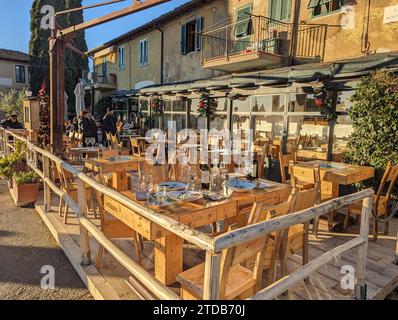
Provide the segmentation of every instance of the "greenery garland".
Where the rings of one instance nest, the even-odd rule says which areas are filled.
[[[211,116],[211,100],[208,94],[204,93],[202,93],[199,99],[199,103],[197,109],[197,110],[199,117],[206,118],[210,116]]]
[[[154,97],[151,101],[151,117],[156,118],[158,118],[162,116],[163,112],[161,99],[158,97]]]
[[[336,122],[338,117],[338,116],[333,104],[333,100],[329,92],[327,90],[325,85],[322,90],[317,94],[315,96],[315,105],[321,108],[321,115],[322,115],[330,122]]]

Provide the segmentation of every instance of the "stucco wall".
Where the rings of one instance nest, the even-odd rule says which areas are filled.
[[[367,48],[363,40],[364,36],[363,30],[366,30],[366,11],[368,0],[346,0],[344,4],[352,9],[348,15],[346,10],[342,10],[320,17],[312,17],[312,12],[308,7],[308,0],[299,0],[298,4],[300,9],[298,20],[300,24],[300,36],[298,37],[296,62],[331,61],[346,58],[360,57],[366,53],[393,51],[398,51],[398,22],[383,24],[385,7],[398,5],[398,0],[372,0],[369,12],[368,37]],[[185,55],[181,54],[181,26],[200,16],[204,18],[203,25],[205,30],[216,24],[221,25],[229,20],[235,21],[237,8],[253,3],[253,11],[255,15],[269,16],[270,1],[260,0],[218,0],[199,9],[175,18],[161,27],[164,32],[164,68],[163,75],[165,83],[169,83],[207,78],[223,75],[223,72],[203,69],[201,63],[201,52],[192,52]],[[109,72],[117,75],[118,89],[130,89],[138,82],[148,80],[160,83],[161,55],[161,38],[159,30],[152,30],[139,36],[125,44],[126,56],[126,70],[119,71],[117,67],[117,60],[114,56],[108,68]],[[139,41],[144,38],[148,38],[149,50],[149,65],[145,67],[139,67]],[[292,0],[292,6],[291,23],[294,18],[294,8],[296,1]],[[342,27],[343,20],[348,21],[348,27]],[[99,63],[98,69],[100,74],[101,67]]]
[[[328,24],[325,45],[325,52],[323,61],[331,61],[346,58],[352,58],[364,55],[365,46],[362,39],[366,33],[362,33],[366,28],[367,15],[366,11],[368,0],[362,0],[350,1],[346,0],[345,4],[349,10],[341,10],[331,14],[320,17],[311,17],[311,11],[307,9],[308,1],[301,1],[300,21],[312,24]],[[398,50],[398,22],[387,24],[383,24],[385,7],[398,5],[398,0],[379,0],[370,2],[368,34],[368,53],[392,51]],[[342,24],[346,26],[343,29]]]
[[[0,60],[0,91],[4,91],[8,89],[14,88],[15,89],[20,89],[29,87],[28,78],[28,64],[20,62],[9,61],[5,60]],[[15,72],[15,67],[16,65],[20,65],[25,66],[25,83],[16,83],[15,78],[16,77]],[[7,85],[9,81],[10,85]]]
[[[137,83],[144,81],[151,81],[155,83],[160,83],[160,70],[161,58],[160,53],[161,35],[158,30],[153,30],[126,42],[121,43],[114,47],[114,53],[105,55],[108,63],[108,73],[116,74],[118,90],[128,90],[134,88]],[[144,66],[140,66],[140,41],[143,39],[147,39],[148,43],[148,65]],[[125,69],[119,70],[117,48],[120,46],[124,46],[125,50]],[[95,69],[98,74],[102,74],[102,55],[97,55],[95,62]]]

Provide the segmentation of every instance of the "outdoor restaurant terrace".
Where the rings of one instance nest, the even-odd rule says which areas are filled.
[[[36,173],[42,186],[36,204],[36,209],[93,295],[100,299],[355,299],[384,299],[398,286],[397,241],[398,222],[393,218],[390,203],[398,173],[398,165],[388,164],[378,187],[357,189],[353,185],[371,180],[376,176],[375,167],[350,163],[344,159],[349,137],[353,133],[352,121],[347,112],[351,96],[360,77],[380,68],[398,69],[398,55],[389,53],[330,63],[306,65],[191,82],[148,87],[141,90],[114,94],[114,106],[129,117],[137,118],[134,130],[121,131],[118,135],[105,134],[105,146],[83,138],[78,131],[64,136],[63,153],[56,155],[33,143],[30,130],[0,130],[0,147],[4,157],[13,155]],[[14,180],[10,186],[15,202],[20,205],[27,204],[19,196],[18,185]],[[354,281],[343,283],[342,276],[353,274]]]

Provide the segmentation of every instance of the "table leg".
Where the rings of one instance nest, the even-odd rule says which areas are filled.
[[[334,183],[327,181],[322,181],[321,184],[321,190],[322,196],[321,194],[322,201],[324,201],[334,199],[339,197],[339,184]],[[332,231],[334,227],[334,216],[335,212],[331,212],[328,217],[328,227],[329,231]]]
[[[115,190],[120,191],[124,191],[128,190],[128,183],[127,174],[124,172],[121,172],[117,173],[113,173],[112,185]]]
[[[176,276],[183,271],[183,239],[173,234],[172,234],[165,237],[155,240],[155,277],[161,282],[166,285],[170,285],[176,282]]]

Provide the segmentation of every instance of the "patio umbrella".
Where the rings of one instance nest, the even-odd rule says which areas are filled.
[[[80,115],[80,114],[85,108],[85,103],[84,99],[85,95],[85,89],[79,78],[79,81],[76,86],[74,91],[75,97],[76,103],[75,101],[76,111],[76,115]]]
[[[68,120],[68,100],[69,98],[66,92],[64,92],[65,101],[64,102],[64,120]]]

